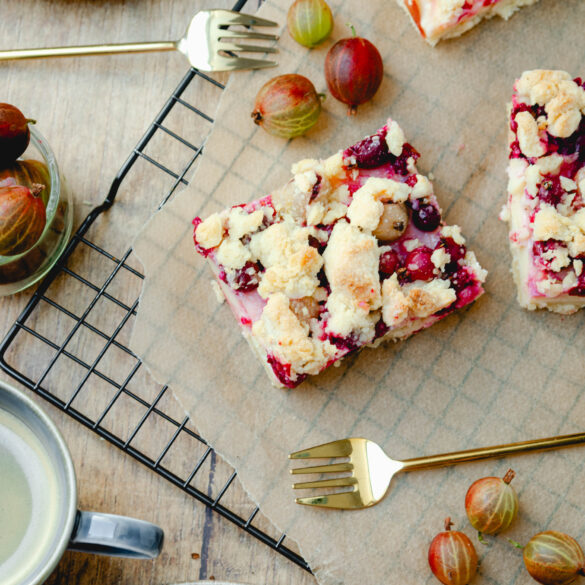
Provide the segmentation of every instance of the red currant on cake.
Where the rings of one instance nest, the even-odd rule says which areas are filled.
[[[194,220],[194,238],[197,251],[208,260],[219,286],[247,339],[276,386],[295,387],[309,375],[316,375],[351,352],[387,340],[399,340],[429,326],[479,297],[486,274],[468,248],[458,226],[444,226],[431,182],[416,170],[417,151],[406,141],[401,127],[390,119],[384,127],[350,147],[323,160],[305,159],[293,165],[290,182],[261,199]]]

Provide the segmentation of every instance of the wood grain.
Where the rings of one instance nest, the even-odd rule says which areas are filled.
[[[134,561],[67,552],[47,583],[141,585],[193,581],[210,578],[254,584],[306,585],[316,582],[310,575],[214,513],[36,396],[32,397],[49,413],[68,441],[77,468],[80,508],[130,515],[155,522],[164,528],[166,537],[163,554],[155,561]],[[38,121],[38,127],[52,145],[75,201],[75,228],[94,205],[102,201],[115,174],[148,125],[187,70],[187,62],[177,53],[33,61],[0,65],[1,92],[0,101],[13,103]],[[212,6],[200,0],[3,0],[0,24],[0,47],[6,49],[58,45],[169,39],[179,37],[195,11]],[[137,171],[125,183],[115,207],[95,229],[92,237],[123,250],[129,237],[151,213],[161,186],[149,183],[137,165]],[[31,296],[31,290],[0,300],[0,335],[4,336]],[[201,109],[212,113],[217,103],[217,93],[207,84],[194,84],[191,97]],[[224,462],[212,460],[201,489],[213,493],[227,472]],[[229,505],[244,514],[252,505],[241,488],[230,490]],[[34,370],[42,358],[33,348],[18,356],[19,365]],[[152,145],[153,154],[176,164],[174,149],[163,143]],[[199,142],[209,129],[180,126],[186,122],[180,116],[172,122]],[[102,268],[90,258],[83,262],[89,279],[100,279]],[[135,298],[139,291],[130,279],[115,294]],[[90,339],[72,339],[77,351],[90,354],[93,349]],[[64,372],[50,383],[65,388],[73,372]],[[67,333],[67,319],[61,318],[52,334],[58,336]],[[124,371],[123,357],[108,364],[110,372]],[[57,283],[54,294],[67,296],[69,302],[75,302],[75,293],[60,290]],[[113,420],[111,424],[121,433],[129,421]],[[169,397],[166,407],[180,414],[181,408]],[[217,1],[213,7],[230,7],[231,1]],[[96,307],[96,320],[107,319]],[[150,432],[154,436],[163,429],[154,427]],[[6,374],[0,373],[2,379],[14,383]],[[42,327],[42,315],[36,319]],[[95,397],[96,409],[101,400]]]

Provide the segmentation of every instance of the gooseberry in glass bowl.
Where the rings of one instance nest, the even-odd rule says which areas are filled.
[[[0,187],[9,187],[19,185],[30,188],[32,184],[42,184],[45,188],[41,194],[45,209],[46,221],[43,231],[33,245],[20,253],[13,255],[0,255],[0,296],[7,296],[21,291],[36,283],[49,272],[63,252],[71,235],[73,220],[73,211],[71,198],[59,169],[54,155],[47,141],[37,129],[30,125],[30,144],[22,156],[12,165],[0,168]]]

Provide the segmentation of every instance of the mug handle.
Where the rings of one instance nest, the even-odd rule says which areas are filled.
[[[160,554],[165,534],[161,528],[151,523],[133,518],[123,516],[78,510],[75,523],[68,547],[69,550],[92,553],[102,555],[139,559],[154,559]]]

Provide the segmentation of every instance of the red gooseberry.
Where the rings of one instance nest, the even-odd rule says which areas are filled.
[[[463,532],[451,530],[452,523],[450,518],[445,518],[445,530],[436,535],[432,541],[428,553],[428,560],[431,570],[437,579],[445,585],[467,585],[473,578],[477,571],[478,560],[476,551],[470,539]]]
[[[45,186],[35,184],[30,188],[18,185],[4,187],[0,188],[0,256],[11,256],[20,254],[31,248],[39,239],[45,227],[46,221],[46,211],[42,200],[39,195]]]
[[[510,468],[503,478],[495,477],[485,477],[477,480],[469,487],[465,499],[465,507],[468,518],[471,524],[478,532],[488,534],[495,534],[508,528],[516,516],[518,509],[518,497],[510,483],[516,474]]]
[[[251,115],[255,124],[259,125],[270,134],[288,139],[305,134],[316,123],[321,111],[321,100],[310,80],[303,76],[296,74],[285,74],[273,78],[263,85],[256,97],[253,111]]]
[[[370,100],[378,90],[383,78],[383,63],[380,54],[374,45],[365,38],[357,37],[352,27],[354,37],[342,39],[332,46],[325,59],[325,76],[329,91],[334,98],[348,105],[348,115],[355,114],[358,106]]]
[[[571,537],[563,533],[555,531],[545,531],[534,535],[524,548],[523,555],[526,568],[533,579],[544,585],[567,585],[571,583],[580,575],[585,575],[585,556],[579,544]]]

